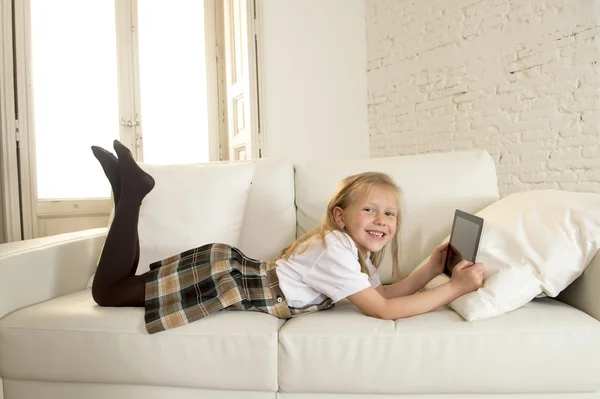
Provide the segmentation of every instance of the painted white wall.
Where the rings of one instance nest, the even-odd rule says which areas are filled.
[[[516,1],[494,0],[422,0],[417,2],[397,0],[367,0],[366,22],[367,30],[370,139],[371,157],[476,149],[486,149],[496,160],[501,195],[533,189],[559,188],[564,190],[600,192],[600,2],[596,0],[524,0]]]
[[[266,139],[266,157],[288,157],[294,162],[331,158],[369,158],[369,143],[367,99],[365,6],[364,0],[264,0],[258,2],[262,43],[262,109]]]

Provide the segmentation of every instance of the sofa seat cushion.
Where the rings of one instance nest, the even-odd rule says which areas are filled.
[[[347,301],[340,302],[334,309],[289,320],[280,331],[279,379],[281,392],[366,393],[509,393],[598,391],[600,386],[600,322],[580,311],[553,299],[537,299],[520,309],[495,318],[474,322],[467,322],[446,306],[426,314],[395,321],[386,321],[364,316]]]
[[[182,327],[152,335],[146,333],[142,308],[103,308],[96,305],[91,296],[91,290],[87,289],[20,310],[0,320],[0,375],[5,379],[173,386],[210,389],[247,390],[276,392],[277,388],[277,333],[284,321],[263,313],[226,311]]]

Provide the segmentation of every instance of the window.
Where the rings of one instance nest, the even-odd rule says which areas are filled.
[[[116,137],[130,148],[138,161],[169,164],[238,159],[260,156],[256,75],[254,28],[256,13],[253,0],[174,0],[167,3],[154,0],[0,0],[0,52],[0,83],[8,89],[0,93],[1,150],[5,160],[1,185],[8,240],[37,237],[97,227],[105,227],[111,210],[110,187],[90,148],[94,144],[110,149]]]
[[[119,137],[125,144],[136,143],[138,160],[155,163],[209,162],[208,111],[204,9],[204,2],[192,0],[114,2],[103,0],[30,0],[31,16],[31,70],[38,199],[75,199],[108,197],[111,189],[89,148],[93,144],[112,149],[112,140]]]
[[[166,2],[159,0],[146,0],[138,2],[138,25],[140,70],[141,108],[143,139],[143,162],[156,163],[188,163],[209,161],[208,132],[206,53],[204,37],[204,7],[202,2],[195,0],[173,0]]]
[[[110,187],[90,151],[90,145],[95,144],[109,147],[113,139],[119,137],[119,119],[115,11],[114,2],[102,0],[31,0],[31,68],[36,152],[37,190],[39,199],[107,197],[110,192]]]

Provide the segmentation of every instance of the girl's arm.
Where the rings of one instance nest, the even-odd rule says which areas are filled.
[[[425,292],[421,292],[406,296],[388,299],[382,296],[376,289],[371,287],[349,296],[349,300],[366,315],[382,319],[393,320],[425,313],[447,304],[466,293],[474,291],[483,285],[483,264],[474,265],[464,260],[454,268],[452,279],[447,283]]]
[[[445,260],[446,258],[449,244],[446,242],[433,250],[428,262],[423,267],[399,282],[386,286],[378,286],[377,291],[384,297],[389,299],[413,294],[425,286],[425,284],[435,277],[443,272]]]
[[[410,295],[415,293],[422,288],[432,279],[438,274],[432,272],[431,268],[427,267],[423,267],[405,278],[391,285],[381,285],[376,288],[379,293],[385,298],[388,299]]]

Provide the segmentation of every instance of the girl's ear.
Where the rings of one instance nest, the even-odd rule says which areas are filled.
[[[340,229],[344,229],[345,227],[344,216],[344,212],[342,208],[338,206],[333,209],[333,216],[336,223]]]

